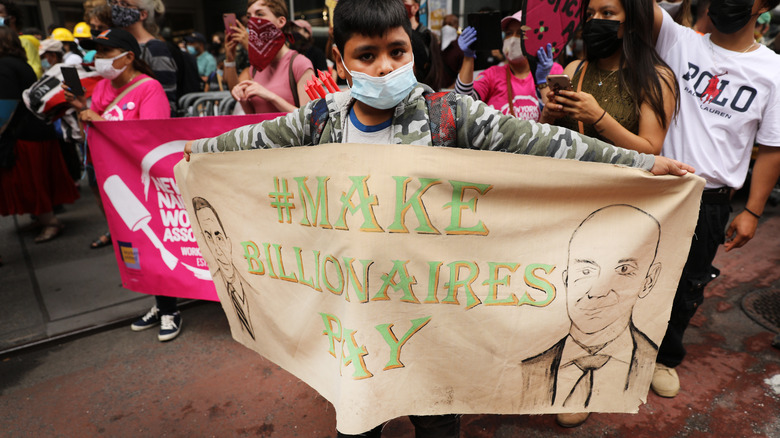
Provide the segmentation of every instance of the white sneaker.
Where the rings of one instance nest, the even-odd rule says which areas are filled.
[[[148,329],[157,326],[160,322],[160,317],[159,310],[155,304],[144,316],[143,316],[131,324],[131,329],[134,331],[140,331]]]
[[[168,341],[173,339],[179,335],[181,328],[182,319],[178,311],[173,314],[161,315],[160,324],[160,330],[158,336],[158,341]]]
[[[660,363],[656,363],[651,384],[652,390],[658,395],[662,397],[671,398],[675,397],[678,393],[680,389],[680,384],[678,375],[675,369],[666,366]]]

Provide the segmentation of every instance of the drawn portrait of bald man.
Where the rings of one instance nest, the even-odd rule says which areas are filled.
[[[224,296],[220,296],[226,315],[234,312],[243,329],[254,341],[255,336],[251,321],[249,307],[245,291],[249,290],[247,284],[233,264],[232,259],[232,242],[225,232],[224,228],[215,210],[207,200],[201,197],[194,197],[192,201],[197,220],[207,245],[218,265],[216,272],[212,272],[212,277],[219,292],[219,284],[224,285],[231,305],[227,304]],[[229,311],[232,306],[233,312]]]
[[[639,208],[628,205],[611,205],[593,212],[574,231],[569,241],[567,263],[563,278],[566,294],[567,313],[571,322],[568,334],[545,351],[522,362],[523,378],[522,395],[528,398],[533,405],[586,409],[597,400],[603,405],[615,400],[615,396],[636,388],[638,382],[650,381],[658,346],[633,324],[633,310],[636,303],[651,292],[661,272],[661,264],[655,260],[661,233],[660,223],[652,216]]]

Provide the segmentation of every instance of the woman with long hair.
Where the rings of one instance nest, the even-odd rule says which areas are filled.
[[[32,115],[22,101],[22,92],[36,82],[37,76],[27,62],[26,54],[17,35],[11,27],[0,25],[0,97],[4,110],[0,122],[0,216],[30,214],[36,218],[27,228],[39,228],[40,232],[34,241],[41,244],[58,236],[63,229],[63,225],[53,212],[54,206],[73,202],[80,196],[67,170],[54,129]]]
[[[250,45],[248,29],[238,22],[232,28],[225,41],[226,55],[224,64],[225,80],[234,97],[241,105],[245,113],[290,112],[306,104],[310,99],[305,91],[306,83],[313,75],[313,67],[311,61],[288,47],[287,41],[281,43],[280,38],[288,39],[292,31],[292,24],[288,19],[288,9],[285,0],[248,0],[247,14],[250,20],[259,19],[269,22],[279,30],[276,34],[274,43],[280,46],[275,54],[271,53],[264,56],[255,56],[256,52]],[[239,76],[236,70],[235,57],[238,43],[242,45],[249,53],[251,67],[244,69]]]
[[[671,70],[655,51],[652,37],[653,13],[653,0],[585,0],[582,10],[583,36],[587,60],[577,60],[567,66],[564,73],[570,77],[574,89],[548,93],[549,103],[545,106],[540,121],[566,127],[622,147],[645,153],[659,154],[670,123],[679,106],[679,95],[677,82]]]

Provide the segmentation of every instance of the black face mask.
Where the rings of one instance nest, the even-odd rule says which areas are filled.
[[[612,20],[596,19],[594,18],[584,23],[582,36],[586,51],[589,59],[599,59],[608,57],[616,52],[622,43],[622,38],[618,38],[618,31],[622,23],[618,21]]]
[[[752,17],[752,7],[755,0],[712,0],[710,4],[708,14],[715,28],[720,32],[727,34],[731,34],[736,32],[745,27]]]

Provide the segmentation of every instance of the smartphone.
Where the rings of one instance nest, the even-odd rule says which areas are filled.
[[[232,31],[232,26],[236,25],[237,20],[236,15],[235,13],[224,13],[223,16],[223,20],[225,28],[225,34],[228,35],[233,32]]]
[[[557,94],[561,90],[573,91],[573,89],[570,78],[566,75],[547,75],[547,81],[548,85],[553,92]]]
[[[482,51],[501,50],[503,45],[503,40],[501,30],[501,20],[502,16],[500,12],[481,12],[477,13],[471,13],[467,15],[468,25],[474,27],[477,32],[477,40],[470,46],[473,50]]]
[[[60,68],[63,78],[63,82],[69,87],[71,92],[76,96],[80,96],[84,95],[84,90],[81,84],[79,76],[76,67],[67,66],[63,66]]]

